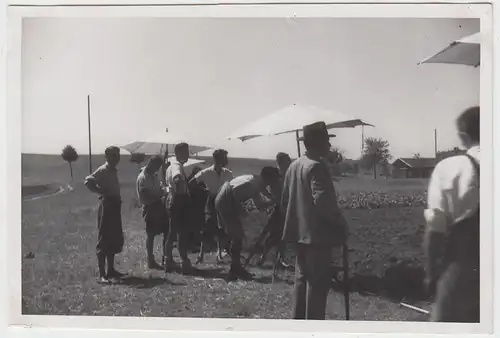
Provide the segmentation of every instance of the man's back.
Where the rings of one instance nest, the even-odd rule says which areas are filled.
[[[287,171],[284,182],[282,200],[282,207],[285,214],[285,226],[283,236],[284,241],[306,244],[329,244],[334,245],[342,242],[340,229],[347,226],[337,204],[336,196],[332,181],[327,168],[323,163],[303,156],[292,163]]]
[[[446,233],[450,230],[449,227],[453,224],[473,215],[477,208],[479,200],[479,180],[472,161],[465,156],[455,156],[441,161],[436,167],[431,177],[428,190],[428,205],[425,211],[425,217],[429,228],[433,231]],[[479,164],[480,160],[480,151],[478,146],[469,149],[467,153]]]

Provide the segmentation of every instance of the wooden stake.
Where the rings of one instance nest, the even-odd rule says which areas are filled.
[[[404,307],[408,308],[421,313],[426,314],[428,315],[430,312],[421,308],[419,308],[415,306],[401,302],[400,305]]]

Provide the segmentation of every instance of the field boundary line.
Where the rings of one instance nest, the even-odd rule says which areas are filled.
[[[49,194],[45,195],[31,197],[23,198],[23,202],[26,201],[30,201],[37,200],[49,197],[53,197],[62,193],[66,191],[63,186],[60,186],[58,190]]]

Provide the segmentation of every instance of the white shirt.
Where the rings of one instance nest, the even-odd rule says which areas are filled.
[[[220,176],[217,172],[214,165],[202,170],[195,175],[195,180],[199,183],[203,182],[211,194],[217,194],[219,190],[223,184],[232,180],[233,176],[232,172],[226,168],[221,168]]]
[[[477,210],[479,199],[479,179],[475,172],[474,165],[468,157],[464,156],[454,156],[446,159],[438,163],[432,174],[429,185],[428,192],[428,205],[424,213],[427,224],[428,230],[444,233],[448,232],[449,226],[470,216]],[[469,149],[467,153],[476,160],[479,165],[480,161],[480,147],[476,146]]]
[[[261,188],[261,183],[260,185],[261,180],[260,176],[250,175],[242,175],[232,179],[229,183],[233,191],[233,195],[237,202],[244,202],[252,198],[255,198],[258,193],[260,192]]]
[[[139,200],[140,204],[144,206],[149,205],[159,200],[163,194],[163,189],[162,189],[159,177],[157,173],[150,174],[145,171],[146,167],[143,167],[136,181],[136,190]],[[146,194],[144,194],[143,189],[146,190]]]
[[[170,165],[166,171],[166,177],[167,191],[174,194],[180,193],[183,194],[188,194],[187,184],[186,180],[187,180],[184,170],[183,164],[182,164],[176,160],[172,160]],[[181,180],[180,187],[181,191],[176,191],[176,186],[174,182],[174,178],[179,176]]]

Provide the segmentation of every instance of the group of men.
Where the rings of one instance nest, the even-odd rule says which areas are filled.
[[[218,245],[218,259],[222,259],[222,250],[227,249],[231,258],[231,268],[229,272],[229,279],[248,279],[252,277],[241,265],[241,254],[244,232],[241,220],[245,211],[242,203],[252,198],[257,208],[263,211],[276,204],[280,193],[280,171],[284,172],[291,161],[289,156],[278,155],[278,168],[266,167],[262,169],[260,175],[243,175],[236,177],[226,167],[228,163],[228,152],[220,148],[213,152],[214,165],[200,171],[189,181],[185,173],[184,166],[189,156],[189,144],[181,143],[174,146],[175,159],[167,164],[165,179],[161,180],[159,173],[164,167],[164,159],[160,156],[152,156],[139,174],[136,182],[138,199],[142,207],[142,213],[146,226],[146,248],[149,268],[154,269],[164,268],[166,272],[174,271],[179,268],[172,255],[173,245],[176,240],[180,259],[180,269],[183,274],[189,274],[195,271],[188,256],[189,243],[190,217],[197,211],[190,198],[190,192],[202,183],[208,192],[205,207],[205,220],[202,230],[202,243],[196,263],[202,263],[204,254],[204,243],[208,239],[215,239]],[[100,283],[109,283],[114,279],[124,275],[114,270],[112,258],[108,260],[108,272],[105,271],[105,260],[101,257],[113,257],[122,250],[123,242],[120,207],[121,203],[120,192],[116,168],[120,158],[119,148],[110,147],[105,151],[106,163],[86,178],[85,183],[88,188],[99,195],[100,201],[98,223],[99,232],[98,247],[99,279]],[[156,235],[163,235],[163,256],[162,265],[156,263],[153,250]],[[110,191],[106,190],[109,186],[113,187]],[[105,218],[101,214],[110,215]],[[121,238],[118,244],[116,238]]]
[[[346,243],[348,235],[348,225],[338,205],[335,189],[328,168],[323,159],[328,155],[331,147],[325,122],[318,122],[303,127],[303,140],[306,150],[305,155],[292,162],[288,155],[281,153],[277,156],[278,168],[264,167],[259,175],[244,175],[236,177],[227,169],[228,159],[226,150],[217,150],[213,153],[214,165],[199,172],[188,182],[183,166],[189,158],[189,144],[182,143],[175,146],[175,157],[166,170],[165,181],[161,182],[157,174],[165,165],[161,156],[152,157],[137,178],[137,192],[146,224],[148,264],[150,268],[161,267],[154,261],[153,244],[155,235],[164,234],[164,269],[169,272],[178,267],[172,256],[173,243],[177,239],[182,273],[190,273],[193,268],[188,256],[187,227],[190,211],[190,188],[197,184],[204,184],[209,194],[205,207],[204,237],[216,237],[218,241],[218,257],[221,258],[221,250],[227,247],[231,258],[230,277],[248,279],[252,275],[242,267],[240,259],[244,232],[241,219],[244,213],[243,202],[252,199],[260,211],[273,205],[279,225],[273,232],[279,236],[279,241],[293,244],[296,256],[293,319],[325,319],[326,302],[332,279],[332,250]],[[473,107],[461,114],[457,120],[459,136],[468,151],[466,156],[459,156],[441,161],[435,170],[430,181],[428,207],[425,213],[427,224],[425,251],[428,257],[426,285],[429,292],[437,295],[432,320],[479,322],[479,107]],[[119,184],[116,169],[120,157],[119,148],[111,147],[106,150],[106,163],[85,179],[86,187],[99,195],[97,258],[101,283],[108,283],[110,279],[124,276],[113,268],[114,256],[122,250],[123,240],[120,208],[121,204]],[[203,261],[203,248],[201,248],[197,263]]]

